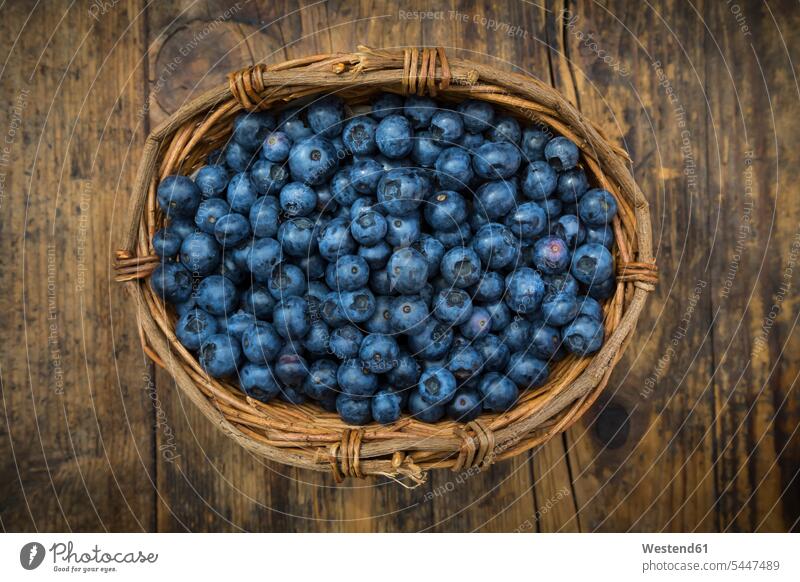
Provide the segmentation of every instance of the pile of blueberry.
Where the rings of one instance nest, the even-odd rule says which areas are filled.
[[[581,357],[598,351],[604,340],[602,301],[614,291],[611,221],[618,209],[610,192],[589,186],[575,143],[544,128],[525,127],[481,100],[467,100],[453,107],[424,97],[403,98],[385,92],[368,105],[351,108],[333,94],[275,116],[265,112],[239,115],[225,150],[214,152],[193,177],[174,175],[161,180],[156,194],[168,224],[154,235],[153,248],[163,259],[150,278],[154,292],[173,305],[178,315],[176,336],[211,376],[235,382],[245,394],[264,402],[277,397],[296,404],[312,399],[350,424],[392,423],[405,411],[422,421],[435,422],[447,415],[460,422],[474,419],[483,411],[504,411],[515,405],[521,391],[544,383],[552,363],[570,353]]]

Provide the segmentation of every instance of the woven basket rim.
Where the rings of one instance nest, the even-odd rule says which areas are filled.
[[[424,482],[428,469],[445,467],[459,470],[508,458],[539,446],[574,423],[598,397],[631,338],[649,292],[654,289],[656,274],[648,203],[632,177],[628,155],[553,88],[533,78],[463,59],[448,58],[442,48],[380,50],[361,46],[357,52],[316,55],[270,66],[259,65],[231,74],[229,83],[212,89],[187,103],[151,132],[146,140],[131,198],[129,226],[115,260],[118,281],[124,282],[135,303],[144,353],[168,371],[184,394],[229,437],[258,456],[292,466],[332,472],[338,482],[347,476],[383,475],[413,486]],[[263,404],[242,395],[237,389],[206,376],[193,356],[176,340],[172,315],[151,291],[147,277],[157,263],[150,242],[161,217],[154,198],[157,180],[178,168],[186,175],[199,165],[213,145],[230,134],[231,119],[240,111],[272,108],[321,93],[340,92],[352,102],[379,90],[433,95],[456,100],[471,98],[486,100],[516,115],[545,124],[578,143],[587,172],[617,199],[620,211],[614,223],[617,290],[604,305],[607,335],[603,348],[590,358],[569,358],[555,367],[545,385],[529,392],[513,410],[500,414],[485,414],[467,425],[445,420],[431,426],[407,417],[390,426],[352,427],[314,405]]]

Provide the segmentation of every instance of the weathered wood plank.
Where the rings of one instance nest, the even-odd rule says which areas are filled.
[[[0,26],[8,62],[2,73],[3,90],[15,106],[0,113],[8,146],[0,211],[0,268],[4,274],[0,360],[4,412],[0,442],[0,512],[4,529],[17,530],[129,531],[154,529],[153,413],[143,377],[151,372],[138,346],[132,307],[110,278],[111,234],[126,224],[127,191],[146,132],[136,114],[143,106],[143,24],[137,18],[140,2],[120,3],[102,15],[65,2],[39,6],[29,15],[32,5],[17,3],[5,6]]]

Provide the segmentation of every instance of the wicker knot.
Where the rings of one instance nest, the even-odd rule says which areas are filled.
[[[459,453],[458,459],[452,469],[456,471],[467,468],[487,466],[493,462],[495,443],[494,433],[479,420],[475,420],[466,424],[464,429],[459,429],[457,434],[462,437],[462,442]]]
[[[655,291],[655,285],[658,280],[658,268],[655,262],[629,262],[620,264],[618,271],[617,278],[617,282],[634,282],[634,286],[650,292]]]
[[[161,261],[161,258],[155,254],[142,257],[133,256],[131,252],[126,250],[116,250],[114,263],[115,279],[116,282],[123,282],[147,277],[153,272]]]
[[[231,73],[228,76],[230,91],[234,99],[246,110],[251,111],[255,111],[259,109],[263,101],[262,92],[266,89],[263,80],[263,75],[267,68],[265,64],[256,64],[254,66]]]
[[[416,94],[420,96],[424,95],[426,88],[432,97],[437,95],[436,76],[437,56],[441,70],[441,76],[438,89],[445,90],[450,86],[451,74],[447,58],[443,46],[434,48],[404,48],[404,62],[402,82],[403,92],[407,94]]]
[[[329,460],[334,478],[337,483],[343,482],[346,477],[365,478],[361,470],[360,453],[361,444],[363,437],[363,431],[359,429],[345,429],[342,434],[341,441],[333,444],[329,450]]]

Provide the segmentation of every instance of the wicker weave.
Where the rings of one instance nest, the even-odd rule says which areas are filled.
[[[443,49],[376,50],[361,46],[356,53],[318,55],[270,66],[258,65],[231,75],[229,84],[213,90],[186,104],[147,138],[133,191],[130,211],[131,223],[115,259],[116,279],[125,283],[136,304],[140,336],[145,353],[171,374],[180,389],[228,436],[257,455],[288,465],[333,473],[338,482],[345,477],[389,476],[410,487],[423,482],[429,468],[465,469],[507,459],[538,446],[573,424],[599,396],[631,338],[649,291],[653,289],[658,276],[653,257],[648,204],[633,179],[626,151],[611,142],[556,90],[534,79],[461,59],[448,59]],[[247,397],[233,385],[207,377],[192,354],[181,345],[174,334],[175,314],[154,295],[146,278],[159,262],[152,249],[152,236],[164,223],[155,195],[159,179],[173,173],[189,174],[205,163],[206,155],[229,140],[234,116],[243,110],[277,109],[298,98],[336,91],[350,105],[364,104],[375,91],[426,94],[451,102],[475,97],[496,104],[525,123],[545,124],[579,144],[583,164],[592,182],[612,192],[620,207],[613,223],[618,284],[614,295],[604,303],[606,340],[601,350],[591,358],[568,357],[554,365],[546,385],[524,392],[515,408],[501,414],[485,414],[467,425],[446,420],[430,425],[406,416],[389,426],[348,427],[339,417],[311,403],[297,406],[280,401],[264,404]]]

